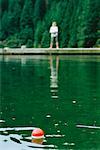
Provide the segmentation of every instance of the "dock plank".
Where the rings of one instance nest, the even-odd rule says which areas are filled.
[[[52,48],[53,49],[45,48],[27,48],[23,49],[19,48],[1,48],[0,51],[0,55],[36,55],[41,54],[45,55],[54,54],[60,55],[65,54],[63,55],[78,54],[93,54],[91,55],[96,54],[100,54],[100,48],[58,48],[60,49]]]

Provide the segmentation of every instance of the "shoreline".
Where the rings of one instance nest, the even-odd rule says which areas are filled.
[[[7,48],[0,48],[0,55],[51,55],[49,54],[58,55],[100,55],[100,48],[58,48],[60,49],[52,48],[53,49],[47,48],[11,48],[5,47]]]

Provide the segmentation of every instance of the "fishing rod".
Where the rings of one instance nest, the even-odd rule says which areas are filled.
[[[76,125],[76,127],[83,128],[96,129],[100,129],[100,127],[98,126],[93,126],[81,125]]]

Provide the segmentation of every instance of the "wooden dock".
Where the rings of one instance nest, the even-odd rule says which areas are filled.
[[[5,47],[7,48],[0,48],[0,55],[51,55],[49,54],[58,55],[100,55],[100,48],[58,48],[60,49],[52,48],[53,49],[47,48],[23,48],[25,49],[19,48],[9,48]]]

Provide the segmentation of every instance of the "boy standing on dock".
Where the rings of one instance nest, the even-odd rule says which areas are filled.
[[[56,23],[57,22],[53,22],[51,28],[50,26],[51,39],[50,48],[54,47],[53,46],[54,41],[55,39],[56,45],[57,50],[59,48],[58,39],[58,27]]]

